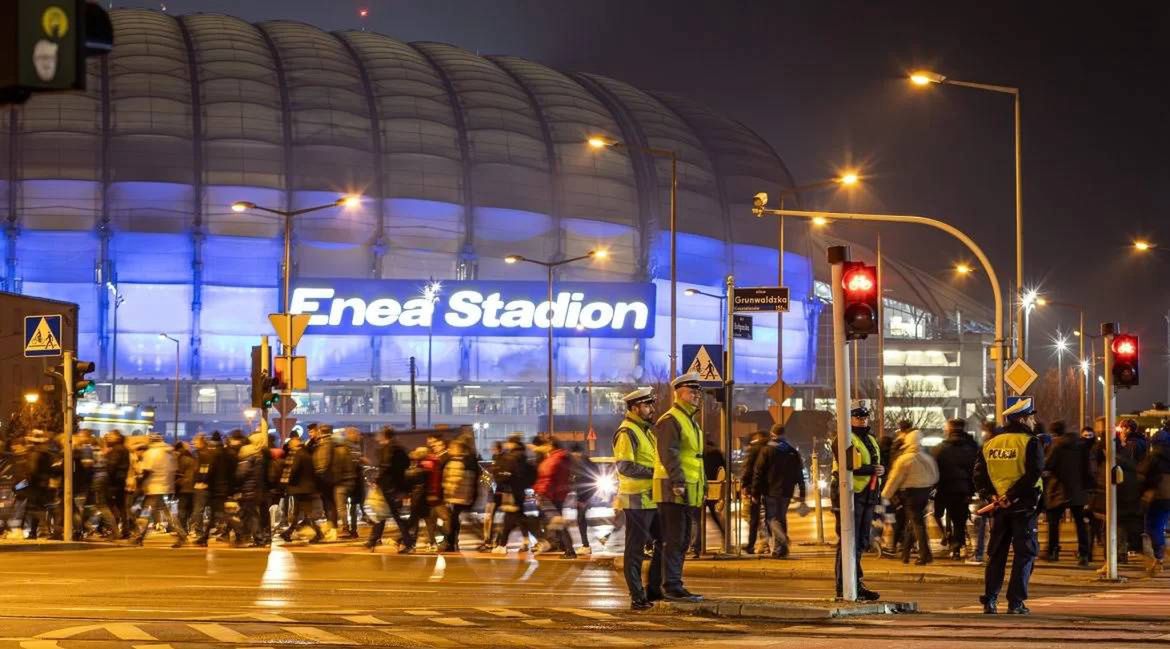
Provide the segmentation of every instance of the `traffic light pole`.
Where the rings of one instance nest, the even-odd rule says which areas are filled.
[[[856,534],[854,527],[854,504],[852,488],[852,472],[847,461],[851,452],[850,437],[850,378],[844,316],[843,263],[848,260],[848,248],[841,246],[835,246],[828,249],[828,260],[831,266],[831,284],[832,294],[834,367],[837,437],[838,492],[839,508],[839,543],[842,598],[846,601],[856,601],[858,594],[855,557],[857,550],[855,546]]]
[[[75,362],[74,352],[66,350],[63,354],[63,383],[64,401],[63,424],[64,433],[63,466],[63,541],[70,543],[73,539],[73,495],[74,491],[73,476],[73,437],[75,405],[74,384]]]
[[[265,335],[261,337],[261,353],[260,357],[261,369],[261,375],[265,381],[271,374],[271,369],[269,337]],[[260,422],[258,430],[266,435],[268,431],[268,407],[262,403],[261,408]],[[281,421],[281,431],[285,430]],[[265,385],[264,391],[267,392],[267,386]]]
[[[755,215],[795,216],[808,219],[821,218],[833,220],[919,224],[941,230],[960,240],[979,261],[988,277],[993,293],[995,316],[995,339],[992,345],[996,351],[995,370],[995,401],[996,421],[1002,426],[1005,397],[1005,388],[1004,376],[1006,355],[1004,353],[1004,304],[1000,283],[993,267],[982,249],[966,234],[948,223],[936,219],[913,215],[856,213],[774,209],[767,208],[758,200],[753,209]]]
[[[734,310],[734,275],[727,275],[725,282],[727,298],[726,303],[726,317],[728,325],[725,329],[726,356],[724,366],[724,378],[723,443],[725,454],[724,480],[721,491],[724,518],[723,553],[729,555],[733,553],[733,541],[731,533],[733,522],[731,501],[732,481],[731,466],[734,412],[733,404],[734,384],[734,327],[732,326]]]
[[[1117,506],[1115,476],[1116,472],[1116,453],[1114,433],[1115,401],[1113,378],[1113,357],[1112,346],[1116,327],[1115,323],[1103,323],[1101,328],[1104,350],[1104,367],[1103,408],[1104,422],[1102,438],[1105,449],[1105,463],[1106,467],[1105,482],[1106,519],[1105,524],[1105,564],[1100,571],[1102,579],[1108,581],[1118,581],[1118,549]]]

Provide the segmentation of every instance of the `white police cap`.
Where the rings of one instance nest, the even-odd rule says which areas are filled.
[[[675,378],[671,383],[672,388],[676,390],[682,387],[686,387],[701,388],[702,376],[697,372],[689,372]]]
[[[653,389],[649,387],[644,387],[633,390],[621,398],[626,404],[629,407],[648,401],[653,402],[655,398]]]

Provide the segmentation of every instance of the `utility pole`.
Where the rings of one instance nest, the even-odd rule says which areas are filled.
[[[1104,428],[1102,432],[1105,449],[1106,476],[1105,483],[1106,514],[1105,531],[1105,564],[1099,572],[1105,581],[1118,581],[1118,548],[1116,474],[1116,451],[1114,435],[1115,401],[1113,379],[1113,362],[1112,345],[1117,326],[1114,322],[1101,324],[1104,354],[1104,376],[1103,399]]]
[[[64,438],[63,461],[64,484],[63,503],[63,542],[71,542],[73,538],[73,514],[74,502],[73,465],[73,434],[75,414],[75,355],[73,351],[63,350],[63,389],[64,407],[63,418]]]
[[[828,249],[828,261],[831,267],[834,366],[837,436],[837,451],[839,514],[839,543],[842,596],[845,601],[856,601],[858,594],[855,555],[856,533],[854,529],[854,505],[852,487],[852,471],[846,461],[852,451],[850,423],[850,375],[844,318],[843,263],[849,260],[848,247],[834,246]]]
[[[412,355],[409,359],[410,383],[410,404],[411,426],[411,430],[417,430],[417,402],[416,379],[417,373],[416,358]]]
[[[731,531],[733,522],[731,501],[732,479],[731,466],[734,412],[733,402],[734,384],[734,327],[732,326],[734,310],[734,275],[727,275],[725,282],[727,299],[726,304],[726,318],[728,325],[726,329],[726,356],[724,364],[724,392],[723,442],[725,453],[724,480],[721,491],[724,518],[723,553],[730,555],[733,551]]]

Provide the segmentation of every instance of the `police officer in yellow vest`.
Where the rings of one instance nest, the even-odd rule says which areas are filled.
[[[870,411],[863,405],[850,410],[851,435],[850,440],[851,451],[847,456],[848,467],[853,473],[852,478],[854,541],[854,560],[858,599],[865,601],[874,601],[880,598],[879,593],[868,589],[862,581],[861,557],[871,544],[871,534],[875,508],[880,501],[881,486],[880,479],[885,473],[878,444],[871,431],[869,424]],[[840,518],[837,453],[835,438],[831,445],[833,458],[832,483],[830,496],[837,519],[836,530],[840,538]],[[835,563],[836,595],[840,599],[843,595],[841,544],[838,542]]]
[[[663,540],[664,570],[663,588],[665,599],[673,601],[701,601],[702,597],[687,591],[683,585],[682,576],[685,553],[691,537],[690,528],[693,520],[691,510],[703,506],[706,490],[706,485],[703,461],[704,447],[704,434],[695,420],[702,398],[701,376],[695,371],[675,378],[671,384],[674,391],[674,401],[672,407],[658,419],[654,429],[658,456],[653,475],[652,495],[658,509],[658,518]]]
[[[1024,605],[1028,595],[1028,583],[1038,551],[1037,518],[1042,496],[1042,474],[1044,466],[1044,455],[1040,442],[1033,432],[1035,421],[1034,406],[1031,397],[1022,397],[1003,412],[1006,420],[1001,433],[987,440],[975,464],[974,477],[977,491],[985,499],[992,502],[991,525],[987,549],[987,563],[985,571],[985,593],[980,598],[985,614],[995,614],[998,595],[1002,586],[1009,549],[1014,551],[1013,565],[1008,588],[1008,613],[1024,615],[1031,611]]]
[[[618,475],[618,494],[617,507],[623,510],[626,522],[625,529],[624,574],[631,599],[631,610],[645,610],[651,608],[654,601],[663,599],[662,584],[662,545],[657,518],[656,504],[652,496],[652,485],[655,466],[657,462],[656,439],[651,428],[655,409],[655,394],[651,388],[639,388],[622,397],[627,409],[626,417],[614,435],[613,444],[615,465]],[[642,582],[642,568],[647,542],[653,542],[653,554],[651,558],[648,583],[644,588]]]

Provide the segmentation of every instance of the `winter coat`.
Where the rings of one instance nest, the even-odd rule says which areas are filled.
[[[452,505],[471,505],[475,502],[478,479],[478,471],[474,457],[467,455],[451,455],[443,468],[443,494],[445,502]]]
[[[531,486],[533,471],[523,449],[514,449],[500,454],[493,464],[493,477],[496,483],[497,492],[510,493],[514,503],[519,504],[524,502],[526,489]]]
[[[405,473],[411,462],[404,448],[396,443],[380,445],[378,452],[378,460],[379,472],[377,482],[380,488],[388,494],[401,494],[406,490],[405,479]]]
[[[903,437],[903,446],[891,469],[890,474],[882,493],[883,498],[892,499],[899,490],[932,487],[939,481],[939,469],[933,457],[921,446],[921,433],[912,430]]]
[[[791,500],[794,492],[799,487],[801,501],[806,497],[806,487],[803,474],[803,460],[799,452],[784,439],[777,439],[764,445],[756,461],[752,483],[752,495],[757,498],[762,497],[778,498],[783,501]]]
[[[572,462],[571,457],[565,450],[558,448],[552,450],[541,462],[537,470],[537,478],[533,488],[535,493],[556,503],[564,502],[570,490],[569,478]]]
[[[345,441],[334,441],[332,453],[331,471],[335,484],[353,486],[359,476],[360,468],[356,466],[358,454],[354,452],[349,443]]]
[[[1089,446],[1076,432],[1066,432],[1055,439],[1047,451],[1045,465],[1045,504],[1048,509],[1067,506],[1083,506],[1088,504],[1091,481],[1089,469]]]
[[[124,491],[130,464],[129,453],[123,442],[119,441],[110,444],[106,452],[105,461],[107,476],[107,489],[119,493]]]
[[[751,441],[745,453],[745,457],[743,467],[743,473],[741,477],[741,488],[751,494],[754,488],[753,482],[756,470],[755,469],[760,454],[766,442],[762,441]]]
[[[152,442],[143,457],[142,466],[144,473],[144,481],[141,488],[145,495],[169,495],[174,493],[174,489],[177,466],[172,448],[164,442]]]
[[[214,448],[214,460],[209,469],[209,489],[211,494],[218,497],[225,497],[233,491],[233,487],[235,467],[235,454],[227,447]]]
[[[189,494],[194,492],[194,488],[198,466],[198,459],[188,451],[176,452],[177,458],[177,463],[176,486],[175,493],[182,494]]]
[[[942,496],[968,498],[975,492],[974,477],[974,467],[980,452],[980,448],[972,436],[964,431],[953,431],[932,451],[938,470],[937,493]]]
[[[260,449],[253,445],[249,445],[241,448],[236,469],[235,481],[242,501],[257,501],[266,494],[265,485],[265,479],[264,454],[267,449]]]
[[[313,462],[313,453],[306,444],[290,457],[286,458],[286,462],[289,463],[287,493],[294,496],[305,496],[318,494],[317,478]]]
[[[1137,463],[1134,458],[1133,448],[1128,452],[1123,448],[1119,440],[1114,437],[1116,465],[1122,470],[1123,480],[1116,488],[1117,508],[1118,516],[1125,517],[1140,515],[1142,490],[1138,482]],[[1095,477],[1097,489],[1092,501],[1092,511],[1099,513],[1106,512],[1105,491],[1105,483],[1108,473],[1103,440],[1098,440],[1093,450],[1097,468]]]
[[[321,435],[315,439],[309,441],[305,446],[309,450],[319,489],[332,488],[334,481],[332,473],[333,451],[333,442],[331,436]]]
[[[1160,430],[1155,436],[1154,441],[1148,454],[1139,467],[1138,471],[1143,493],[1142,499],[1148,504],[1157,503],[1164,507],[1170,506],[1170,434]],[[1165,441],[1161,441],[1159,435],[1165,435]]]

